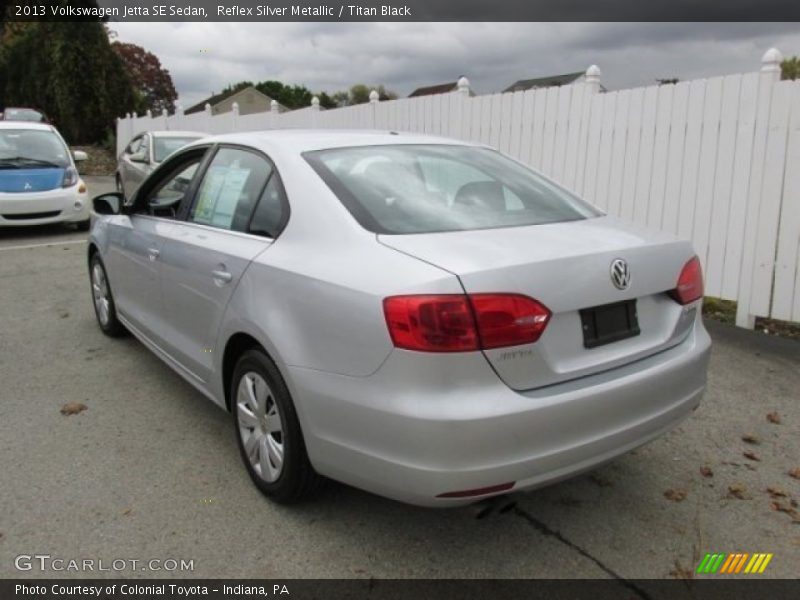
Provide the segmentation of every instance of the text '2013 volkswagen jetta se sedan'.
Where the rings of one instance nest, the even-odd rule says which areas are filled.
[[[287,131],[231,134],[197,141],[168,158],[125,204],[119,193],[95,197],[96,221],[91,232],[88,257],[94,304],[101,328],[110,335],[129,331],[210,399],[231,411],[244,464],[256,485],[275,501],[291,502],[309,495],[323,475],[390,498],[421,505],[451,506],[515,490],[530,489],[589,469],[670,431],[698,406],[705,384],[710,340],[701,322],[702,274],[690,244],[607,216],[540,175],[489,148],[439,138],[379,132]]]

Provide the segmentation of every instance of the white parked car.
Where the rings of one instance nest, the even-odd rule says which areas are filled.
[[[132,196],[144,180],[164,159],[177,150],[189,143],[207,136],[207,134],[189,131],[148,131],[137,134],[126,147],[118,159],[118,165],[116,173],[116,186],[118,190],[128,197]]]
[[[62,222],[76,224],[79,230],[88,230],[90,223],[90,206],[86,185],[81,179],[75,166],[75,161],[87,160],[86,153],[79,151],[72,153],[56,129],[51,125],[43,123],[15,121],[0,121],[0,226],[38,225]]]

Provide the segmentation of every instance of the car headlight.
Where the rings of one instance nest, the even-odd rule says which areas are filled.
[[[78,182],[79,176],[77,171],[74,167],[70,166],[65,169],[64,176],[62,183],[62,187],[69,187],[73,186]]]

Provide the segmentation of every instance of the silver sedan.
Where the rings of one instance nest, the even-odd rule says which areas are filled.
[[[97,197],[88,253],[93,300],[100,328],[111,336],[130,332],[207,397],[231,414],[243,461],[254,483],[276,502],[294,502],[310,495],[325,476],[397,500],[428,506],[448,506],[543,485],[591,469],[669,431],[697,408],[704,390],[710,342],[701,320],[702,274],[690,244],[666,234],[641,229],[604,214],[551,181],[490,148],[438,138],[394,133],[285,131],[231,134],[195,142],[168,157],[126,202],[119,193]]]
[[[132,195],[150,173],[169,155],[187,144],[207,136],[203,133],[188,131],[146,131],[134,136],[125,148],[119,157],[115,177],[117,190],[126,195]]]

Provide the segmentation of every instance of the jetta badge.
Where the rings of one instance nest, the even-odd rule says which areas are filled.
[[[28,182],[26,182],[24,186],[24,190],[27,191],[32,189],[32,187],[30,183]]]
[[[628,288],[631,280],[631,277],[628,265],[624,260],[619,258],[612,261],[610,268],[610,274],[611,280],[615,287],[620,290],[624,290]]]

